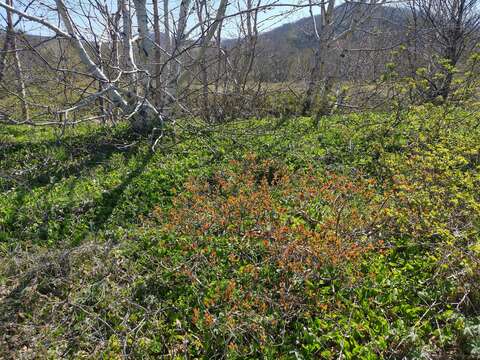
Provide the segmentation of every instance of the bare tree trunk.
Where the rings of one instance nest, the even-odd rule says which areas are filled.
[[[331,74],[327,72],[326,59],[331,50],[333,44],[345,38],[352,36],[359,26],[371,18],[376,8],[384,4],[387,0],[361,0],[350,3],[352,13],[347,29],[336,35],[337,28],[335,12],[336,0],[328,0],[320,4],[321,13],[320,20],[320,24],[318,29],[312,9],[312,4],[310,1],[310,10],[315,29],[318,45],[317,49],[315,53],[314,64],[312,68],[304,102],[302,112],[305,115],[311,112],[315,102],[318,98],[318,104],[317,115],[324,115],[329,113],[333,107],[330,100],[334,83],[333,82],[335,75],[338,74],[342,61],[337,61],[334,65],[334,69]]]
[[[171,52],[171,58],[173,59],[173,63],[171,65],[171,69],[169,79],[168,91],[169,95],[176,99],[178,87],[181,85],[180,76],[181,68],[179,63],[178,56],[183,46],[184,39],[188,16],[188,12],[191,4],[191,0],[182,0],[180,4],[178,23],[174,40],[173,48]]]
[[[20,97],[22,113],[23,118],[26,122],[30,120],[28,103],[27,102],[27,97],[25,84],[24,80],[24,76],[21,64],[16,45],[16,39],[14,35],[13,40],[13,58],[17,84],[17,92]]]
[[[217,55],[217,64],[216,69],[217,75],[215,78],[215,94],[218,94],[220,81],[221,77],[220,74],[222,70],[222,48],[221,37],[222,33],[223,19],[219,24],[217,31],[216,39]]]
[[[202,116],[206,122],[210,122],[210,116],[208,96],[209,96],[208,81],[208,70],[207,65],[206,52],[205,51],[199,59],[200,73],[200,78],[202,86]],[[206,29],[208,26],[208,18],[209,16],[207,6],[205,0],[199,0],[196,5],[198,20],[202,36],[206,33]],[[204,43],[203,42],[202,47],[208,47],[208,44]],[[204,20],[203,13],[205,10],[205,18]]]
[[[257,27],[258,11],[258,7],[260,4],[260,0],[257,5],[257,9],[253,9],[253,5],[252,0],[247,0],[247,9],[248,11],[246,15],[247,25],[246,23],[247,28],[248,44],[248,49],[247,53],[245,57],[245,65],[243,68],[241,82],[242,87],[242,91],[245,92],[246,87],[249,76],[252,70],[253,64],[255,57],[255,52],[257,43],[258,33]]]
[[[221,0],[218,6],[215,19],[202,36],[200,42],[201,46],[199,51],[193,59],[194,64],[204,57],[209,44],[213,38],[221,21],[225,15],[228,2],[227,0]],[[183,46],[185,35],[185,30],[187,22],[187,15],[191,0],[182,0],[178,25],[174,48],[172,51],[172,56],[177,55],[177,56]],[[170,81],[169,93],[175,97],[179,86],[181,85],[187,74],[187,72],[181,73],[181,68],[178,59],[174,59],[176,60],[173,64],[173,81]]]
[[[17,95],[19,96],[21,103],[22,116],[25,121],[29,121],[29,111],[26,96],[26,91],[24,77],[16,43],[16,36],[14,28],[13,16],[12,11],[7,9],[6,13],[7,23],[7,30],[3,50],[0,56],[0,82],[2,81],[5,74],[7,54],[11,52],[13,56],[13,62],[16,78]],[[13,7],[13,0],[6,0],[6,4]]]
[[[213,102],[215,105],[215,112],[214,116],[216,121],[223,120],[223,109],[221,109],[219,97],[220,83],[221,79],[226,77],[226,73],[222,74],[223,52],[221,38],[222,34],[223,18],[218,26],[216,37],[217,58],[216,71],[216,75],[214,79],[214,89]]]
[[[7,19],[7,29],[4,43],[2,51],[0,55],[0,82],[2,81],[5,73],[6,68],[6,64],[7,54],[11,51],[13,51],[15,34],[14,35],[13,22],[13,16],[11,11],[7,9],[6,11]],[[13,7],[13,0],[6,0],[6,4]]]
[[[0,54],[0,82],[2,81],[5,73],[7,55],[12,47],[11,42],[12,44],[12,39],[11,35],[9,31],[7,31],[4,42],[3,46],[2,51]]]
[[[171,61],[170,57],[172,56],[171,31],[170,25],[169,2],[169,0],[163,0],[163,11],[164,21],[165,45],[165,49],[167,62],[163,65],[163,72],[164,74],[163,79],[164,87],[162,88],[162,92],[166,92],[169,88],[169,84],[171,80],[170,75],[171,77]]]
[[[135,64],[134,59],[132,43],[132,24],[131,19],[130,4],[129,0],[119,0],[119,6],[121,9],[123,26],[122,30],[123,60],[123,65],[125,68],[125,70],[130,73],[127,75],[128,87],[131,93],[129,97],[134,98],[138,94],[137,85],[137,77]]]
[[[146,0],[133,0],[134,2],[136,16],[139,35],[139,49],[142,71],[148,71],[148,66],[152,51],[153,45],[148,29],[148,17],[146,5]],[[142,76],[145,77],[145,75]]]
[[[312,12],[312,18],[314,21],[315,33],[317,38],[318,46],[315,52],[314,59],[314,64],[310,72],[310,76],[302,111],[303,115],[310,114],[316,98],[320,92],[320,111],[323,112],[327,109],[322,109],[326,104],[328,97],[327,91],[328,89],[328,80],[325,73],[326,63],[326,56],[329,51],[329,41],[331,40],[333,28],[333,14],[335,7],[335,0],[329,0],[327,5],[326,3],[321,4],[321,11],[320,24],[318,29]]]
[[[105,101],[103,96],[100,96],[98,100],[99,110],[99,114],[102,118],[103,123],[105,124],[106,116]],[[96,42],[96,49],[99,55],[100,61],[99,66],[101,71],[104,71],[103,63],[101,59],[102,49],[102,43],[103,42],[100,41]],[[98,81],[98,89],[99,93],[102,93],[104,89],[104,85],[102,81]]]
[[[154,18],[153,20],[155,40],[156,44],[155,49],[155,59],[154,76],[155,84],[154,103],[157,108],[161,108],[162,100],[163,91],[162,93],[162,87],[161,70],[162,72],[161,63],[161,58],[162,58],[160,50],[161,42],[161,37],[159,15],[159,11],[158,0],[153,0],[153,8]]]
[[[118,75],[116,70],[119,69],[121,64],[120,59],[119,36],[119,28],[120,20],[122,16],[122,5],[121,1],[117,1],[117,10],[115,14],[110,18],[108,30],[110,34],[111,42],[111,49],[110,62],[113,66],[114,70],[110,72],[110,78]],[[114,125],[116,121],[116,112],[112,103],[108,101],[108,112],[110,120]],[[102,85],[102,91],[104,90]]]
[[[111,20],[109,20],[108,29],[110,35],[111,41],[111,62],[114,67],[120,67],[119,54],[119,38],[118,33],[120,20],[122,15],[122,5],[121,1],[117,1],[117,10],[115,14],[111,18]]]

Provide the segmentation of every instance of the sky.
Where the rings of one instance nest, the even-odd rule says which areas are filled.
[[[259,24],[258,28],[260,32],[264,32],[288,22],[293,22],[304,17],[311,16],[307,8],[300,9],[298,8],[277,5],[283,4],[306,4],[307,0],[261,0],[261,6],[274,4],[278,6],[259,12]],[[89,1],[81,0],[66,0],[67,4],[71,5],[73,10],[71,14],[81,33],[86,36],[90,32],[89,29],[93,28],[98,37],[103,30],[106,22],[104,18],[99,18],[100,12],[93,7],[91,3],[97,2],[102,4],[102,6],[107,6],[110,11],[115,11],[117,6],[117,0],[93,0]],[[59,22],[58,17],[54,10],[55,6],[54,0],[14,0],[14,6],[18,9],[24,10],[28,3],[29,5],[27,13],[40,17],[44,17],[57,26],[62,26]],[[23,20],[17,25],[17,29],[31,34],[47,36],[51,36],[52,32],[43,26],[33,22]],[[238,32],[238,27],[239,19],[231,18],[226,21],[223,30],[224,37],[235,37]],[[227,10],[227,14],[235,13],[240,8],[244,9],[246,0],[230,0]],[[175,18],[178,13],[178,8],[181,0],[170,0],[170,8]],[[0,28],[4,28],[6,23],[4,10],[0,10]],[[196,15],[192,14],[189,18],[189,26],[192,26],[196,21]],[[219,0],[213,0],[212,7],[216,6]],[[339,6],[344,0],[337,1]],[[160,8],[161,18],[163,21],[163,15]],[[256,4],[259,0],[251,0]],[[6,0],[0,0],[2,3]],[[164,6],[160,3],[160,7]],[[318,9],[314,12],[318,13]]]

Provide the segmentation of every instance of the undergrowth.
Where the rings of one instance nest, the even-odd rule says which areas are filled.
[[[371,113],[321,118],[314,127],[308,118],[261,119],[221,125],[218,129],[200,132],[185,123],[175,138],[166,137],[155,153],[150,152],[151,141],[131,134],[127,128],[76,127],[59,138],[54,130],[3,126],[0,130],[0,190],[0,356],[7,358],[123,358],[239,358],[324,359],[478,358],[480,354],[480,234],[480,129],[477,118],[465,109],[423,106],[397,114]]]

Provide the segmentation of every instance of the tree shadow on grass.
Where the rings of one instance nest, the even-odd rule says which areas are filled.
[[[25,210],[25,199],[29,192],[19,189],[14,200],[15,207],[4,221],[4,226],[7,233],[11,235],[17,234],[15,241],[32,240],[39,245],[44,244],[53,244],[59,241],[68,242],[73,240],[81,242],[89,233],[93,234],[102,229],[117,207],[126,200],[124,192],[137,178],[141,176],[152,157],[153,153],[147,153],[139,160],[138,165],[126,174],[122,182],[111,190],[102,192],[100,196],[92,201],[88,201],[86,207],[73,201],[59,207],[52,204],[46,209],[38,220],[40,222],[36,230],[29,230],[21,236],[26,227],[24,221],[19,220],[20,213]],[[63,196],[67,198],[73,197],[76,181],[72,181]],[[44,189],[46,194],[50,192],[54,185],[50,184]],[[129,222],[132,219],[124,219]]]
[[[95,201],[95,216],[92,223],[92,230],[97,231],[101,229],[111,216],[114,211],[123,199],[124,193],[128,186],[130,186],[135,179],[141,176],[149,162],[153,156],[153,152],[148,152],[139,163],[126,177],[122,182],[122,183],[110,191],[102,194],[101,198]]]
[[[6,346],[5,351],[13,351],[21,342],[22,346],[28,344],[29,340],[25,339],[18,342],[15,338],[22,334],[22,324],[27,320],[20,316],[24,313],[36,313],[40,305],[32,301],[30,288],[46,296],[65,298],[68,293],[68,286],[58,287],[57,284],[63,284],[67,280],[70,269],[68,262],[70,250],[77,247],[73,244],[65,243],[48,251],[46,259],[26,272],[16,275],[18,282],[14,288],[10,289],[7,294],[0,294],[0,333],[4,333],[4,339],[0,338],[0,347]],[[144,171],[154,154],[148,151],[139,161],[136,167],[126,175],[122,183],[112,190],[104,193],[101,197],[94,202],[93,207],[95,211],[91,223],[90,229],[82,231],[84,236],[102,229],[120,203],[125,200],[124,192]],[[19,210],[26,194],[24,191],[18,191],[15,202],[19,204]],[[59,230],[59,238],[67,234],[69,229],[62,224]],[[64,210],[71,213],[74,204],[70,204],[69,208]]]
[[[71,176],[77,176],[110,159],[113,154],[122,153],[128,159],[137,152],[140,142],[138,137],[127,129],[111,134],[106,130],[102,129],[91,133],[66,137],[60,141],[52,139],[38,142],[25,142],[0,144],[0,162],[2,166],[3,180],[0,184],[3,191],[7,191],[15,187],[20,187],[31,190],[53,184]],[[25,161],[25,169],[13,171],[17,161]],[[51,157],[53,149],[63,152],[62,158]],[[35,164],[29,170],[29,163]]]
[[[18,280],[16,286],[8,291],[8,294],[0,294],[0,333],[5,334],[4,339],[0,338],[0,348],[2,344],[13,352],[19,343],[12,339],[19,338],[18,334],[22,334],[22,324],[27,320],[20,316],[24,313],[36,313],[40,305],[32,300],[32,292],[28,289],[32,288],[44,296],[51,296],[63,299],[68,296],[68,286],[64,284],[68,279],[70,270],[69,257],[72,249],[78,248],[67,243],[48,251],[45,259],[27,271],[15,276]],[[154,154],[150,152],[145,154],[136,167],[126,175],[122,183],[111,191],[102,195],[94,204],[95,212],[92,220],[90,229],[83,232],[86,237],[89,232],[102,230],[114,211],[124,199],[125,191],[144,171]],[[19,192],[17,201],[21,203],[24,196],[24,192]],[[29,341],[28,339],[19,340],[24,347]],[[64,233],[68,231],[67,227],[62,227],[59,232]]]
[[[9,201],[11,206],[4,215],[0,229],[0,241],[15,242],[21,242],[29,239],[36,243],[55,242],[69,234],[69,226],[78,224],[77,218],[81,221],[87,210],[93,207],[95,219],[91,230],[98,229],[101,223],[109,217],[117,203],[121,194],[131,181],[140,174],[153,154],[146,154],[135,169],[128,174],[124,182],[112,191],[103,193],[100,200],[94,202],[83,209],[81,204],[70,201],[64,205],[53,204],[43,210],[43,215],[37,211],[36,219],[28,218],[27,198],[35,189],[40,188],[44,195],[39,199],[47,199],[55,188],[56,184],[67,178],[75,177],[70,183],[66,192],[61,194],[63,198],[72,199],[78,177],[86,174],[98,165],[108,162],[114,154],[123,154],[123,162],[127,162],[133,157],[138,155],[142,139],[125,129],[112,135],[105,131],[100,131],[72,138],[64,138],[61,143],[51,140],[38,143],[27,143],[14,144],[6,155],[2,154],[3,159],[12,156],[22,160],[23,152],[27,151],[35,157],[34,161],[45,156],[45,149],[51,147],[61,148],[65,152],[67,159],[75,159],[63,167],[60,161],[48,166],[44,166],[34,174],[26,175],[21,180],[17,179],[9,183],[6,189],[1,189],[5,183],[0,180],[0,191],[16,189]],[[37,230],[28,229],[28,225],[33,220],[39,224]],[[123,148],[119,148],[118,143],[129,144]],[[31,205],[37,207],[36,203]]]

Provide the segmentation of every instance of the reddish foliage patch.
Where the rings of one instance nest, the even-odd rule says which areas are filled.
[[[366,252],[373,249],[379,238],[377,230],[385,219],[384,202],[374,191],[375,182],[358,177],[354,180],[330,173],[321,176],[311,169],[293,174],[286,166],[270,161],[259,160],[255,155],[250,155],[243,161],[232,161],[227,171],[219,172],[208,178],[191,178],[187,183],[185,192],[175,198],[173,210],[169,213],[167,229],[183,235],[198,237],[226,236],[234,241],[262,243],[276,266],[307,278],[314,275],[316,270],[323,266],[333,266],[357,258]]]

